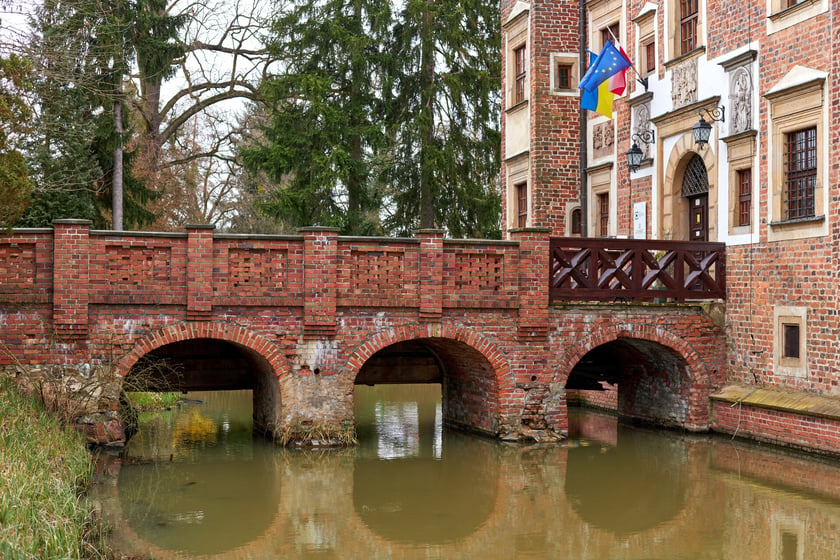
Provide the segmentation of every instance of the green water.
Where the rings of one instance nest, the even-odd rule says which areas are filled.
[[[840,463],[748,445],[726,439],[625,427],[606,414],[571,412],[569,441],[563,446],[514,446],[441,428],[440,386],[382,386],[356,388],[356,415],[360,442],[357,448],[317,452],[287,451],[251,436],[251,398],[249,392],[194,393],[187,396],[204,402],[141,417],[141,429],[122,458],[110,464],[95,494],[114,527],[113,545],[123,553],[154,558],[266,559],[271,558],[419,558],[651,560],[696,559],[828,560],[840,557]]]

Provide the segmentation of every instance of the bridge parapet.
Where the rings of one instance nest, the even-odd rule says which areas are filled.
[[[414,238],[341,237],[334,228],[303,228],[298,236],[214,234],[212,226],[187,226],[187,233],[122,232],[90,230],[90,222],[82,220],[57,220],[53,229],[18,230],[0,239],[0,302],[53,304],[55,334],[61,338],[83,338],[88,332],[88,305],[172,305],[185,307],[187,321],[208,320],[218,307],[269,307],[302,308],[306,337],[333,336],[336,328],[336,308],[347,307],[416,309],[420,321],[440,321],[446,309],[508,310],[518,314],[523,336],[544,338],[548,323],[545,277],[548,251],[548,230],[525,229],[512,232],[512,241],[444,239],[443,230],[420,230]]]
[[[725,299],[726,291],[725,276],[725,243],[677,241],[592,238],[552,238],[550,242],[550,298],[554,301],[616,301],[649,301],[662,298],[684,301],[688,299]]]

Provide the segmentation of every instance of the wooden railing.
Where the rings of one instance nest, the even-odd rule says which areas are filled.
[[[554,301],[582,300],[587,301],[684,301],[688,299],[725,299],[725,243],[597,238],[550,238],[550,283],[549,300]]]

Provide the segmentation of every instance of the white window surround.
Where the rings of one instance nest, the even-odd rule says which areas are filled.
[[[826,185],[830,176],[829,167],[828,107],[825,101],[825,85],[828,76],[827,72],[796,65],[772,88],[764,96],[769,104],[767,166],[770,178],[769,216],[768,241],[778,241],[828,235],[829,227],[827,214],[829,190]],[[783,220],[782,193],[784,186],[784,167],[785,139],[787,134],[813,126],[817,128],[817,174],[815,190],[815,214],[813,219],[787,222]]]
[[[785,0],[767,0],[767,34],[769,35],[788,28],[803,22],[820,14],[828,12],[829,8],[829,0],[806,0],[792,7],[785,7]]]
[[[807,330],[807,308],[798,306],[781,306],[774,306],[774,335],[773,339],[774,345],[774,370],[776,375],[803,379],[807,377],[808,371]],[[799,358],[787,358],[783,356],[784,346],[784,325],[797,325],[799,329]]]
[[[580,91],[577,87],[580,79],[579,66],[579,53],[552,53],[550,56],[550,92],[552,95],[572,97],[579,97]],[[570,79],[570,88],[566,89],[559,89],[556,83],[557,77],[557,64],[563,64],[571,66]]]

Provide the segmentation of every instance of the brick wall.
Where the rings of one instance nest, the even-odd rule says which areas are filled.
[[[256,236],[214,235],[210,228],[191,227],[186,234],[136,234],[90,231],[85,223],[57,224],[56,232],[18,232],[0,239],[0,248],[10,257],[6,276],[0,278],[0,332],[16,359],[26,363],[113,365],[123,376],[145,355],[167,345],[201,339],[225,340],[255,364],[255,388],[269,392],[259,398],[261,419],[270,424],[273,405],[279,422],[321,417],[336,422],[352,422],[352,385],[361,367],[375,352],[401,341],[420,340],[443,364],[445,421],[491,434],[539,433],[566,430],[564,379],[575,362],[568,350],[610,341],[595,333],[606,332],[616,336],[659,336],[657,328],[673,331],[693,342],[672,345],[695,370],[702,359],[717,359],[703,348],[713,331],[691,334],[689,325],[705,321],[695,312],[678,311],[669,318],[628,319],[634,325],[616,328],[612,309],[549,311],[542,279],[547,266],[548,231],[534,228],[516,231],[514,241],[444,240],[440,231],[421,232],[416,239],[344,238],[325,228],[306,229],[301,236]],[[53,316],[72,321],[74,332],[86,332],[55,345]],[[76,251],[55,249],[57,236],[65,236],[64,247],[74,240]],[[66,287],[61,299],[51,299],[51,282]],[[10,365],[12,357],[3,353],[0,365]]]

